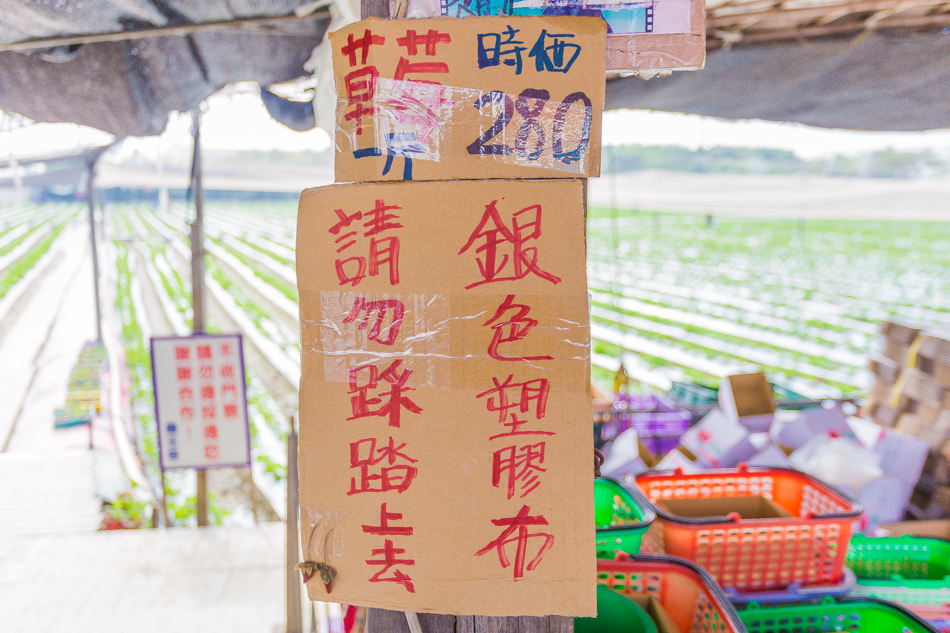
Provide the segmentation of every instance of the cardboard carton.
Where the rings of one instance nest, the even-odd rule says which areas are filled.
[[[719,409],[714,409],[681,437],[680,446],[696,456],[697,462],[710,468],[731,468],[749,459],[756,451],[756,446],[751,442],[749,429],[734,418],[728,417]]]
[[[894,388],[894,383],[888,383],[879,378],[876,378],[869,397],[881,402],[890,402]]]
[[[945,384],[950,384],[950,366],[918,353],[915,360],[915,367],[927,374],[939,382]]]
[[[657,470],[681,470],[685,473],[691,473],[698,472],[708,467],[707,465],[700,462],[695,455],[683,447],[680,446],[671,451],[658,462],[654,468]]]
[[[881,352],[884,358],[888,359],[902,366],[906,364],[908,355],[909,345],[903,344],[889,339],[885,339]]]
[[[724,413],[734,419],[753,432],[767,431],[771,425],[776,409],[771,386],[763,372],[726,376],[721,383],[718,395],[720,405]]]
[[[791,448],[784,448],[773,443],[769,443],[766,447],[762,449],[751,458],[747,462],[749,466],[768,467],[789,467],[788,459]]]
[[[906,347],[910,345],[926,325],[902,321],[883,321],[881,325],[881,332],[885,338]]]
[[[950,366],[950,330],[933,328],[922,333],[919,347],[917,351],[918,355],[932,360],[945,366]]]
[[[698,518],[727,516],[734,513],[739,515],[743,519],[790,518],[791,514],[777,504],[763,496],[749,496],[746,497],[662,499],[656,502],[659,507],[676,516],[688,518]]]
[[[905,380],[902,393],[919,402],[936,409],[945,408],[944,402],[950,395],[950,385],[941,382],[922,371],[915,369],[907,369],[904,373]]]
[[[897,382],[902,367],[896,362],[883,357],[873,358],[869,361],[869,369],[878,379],[887,384],[893,384]]]

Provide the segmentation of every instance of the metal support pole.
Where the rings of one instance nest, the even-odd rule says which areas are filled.
[[[89,215],[91,249],[93,268],[93,281],[95,298],[97,337],[97,341],[101,343],[103,340],[102,327],[102,319],[99,277],[100,279],[97,246],[96,228],[95,217],[95,169],[96,161],[92,160],[88,165],[87,174],[87,196]]]
[[[206,321],[204,296],[205,284],[205,254],[203,240],[203,197],[200,140],[200,115],[197,110],[193,112],[194,120],[193,134],[194,140],[194,148],[192,170],[192,185],[194,194],[196,215],[195,220],[191,225],[192,271],[193,315],[193,334],[200,334],[206,332]],[[198,526],[208,526],[208,507],[207,474],[204,469],[198,469],[197,474],[196,509]]]
[[[302,624],[300,576],[295,567],[299,559],[298,546],[299,531],[298,526],[298,473],[297,466],[298,438],[294,417],[290,418],[291,429],[288,436],[286,532],[286,538],[287,566],[286,570],[287,600],[286,608],[287,616],[286,633],[302,633]]]

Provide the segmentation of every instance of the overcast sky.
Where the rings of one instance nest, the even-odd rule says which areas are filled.
[[[604,114],[603,144],[683,145],[690,148],[711,147],[719,145],[780,148],[792,150],[804,158],[840,153],[853,153],[881,148],[912,149],[931,148],[943,153],[950,153],[950,130],[915,133],[875,133],[819,129],[796,124],[755,121],[729,121],[698,116],[644,111],[611,111]],[[244,149],[298,151],[327,149],[331,140],[321,129],[303,133],[293,131],[271,120],[256,94],[240,92],[236,94],[214,96],[208,99],[202,126],[203,146],[208,149],[231,150]],[[18,156],[45,154],[73,149],[79,146],[108,142],[111,137],[104,133],[70,124],[37,124],[11,132],[0,132],[0,158],[6,158],[11,152]],[[135,150],[155,155],[160,145],[165,148],[190,144],[190,116],[175,113],[171,117],[162,138],[127,139],[120,156]]]

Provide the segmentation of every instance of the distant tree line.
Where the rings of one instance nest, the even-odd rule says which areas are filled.
[[[930,150],[912,151],[880,150],[853,155],[838,154],[831,157],[804,160],[792,151],[770,148],[718,147],[693,150],[685,147],[669,145],[661,146],[632,145],[628,146],[607,146],[603,147],[602,166],[605,172],[619,172],[655,169],[697,173],[809,174],[833,176],[882,178],[909,178],[950,174],[950,161]]]

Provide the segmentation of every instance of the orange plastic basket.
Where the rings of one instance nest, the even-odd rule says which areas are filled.
[[[600,559],[597,563],[597,583],[625,596],[638,595],[651,595],[658,600],[681,633],[745,633],[745,629],[735,610],[713,578],[702,568],[686,560],[664,555],[638,555],[632,557],[621,553],[616,560]]]
[[[636,483],[655,507],[657,518],[643,540],[642,552],[663,552],[691,560],[706,568],[721,585],[743,592],[784,589],[792,585],[816,585],[841,583],[844,575],[844,564],[854,519],[861,514],[862,508],[843,494],[814,478],[795,470],[778,468],[749,468],[741,464],[738,468],[685,474],[681,471],[649,472],[636,476]],[[763,496],[792,517],[744,519],[737,514],[693,518],[675,515],[656,504],[665,499],[723,499]]]

